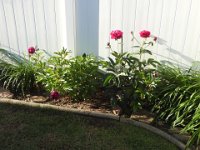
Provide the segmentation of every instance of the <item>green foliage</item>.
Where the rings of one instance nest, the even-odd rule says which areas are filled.
[[[199,143],[199,139],[200,122],[199,118],[200,116],[199,112],[200,104],[200,75],[198,72],[189,70],[187,71],[181,69],[177,67],[173,67],[161,65],[158,70],[159,76],[156,81],[156,87],[154,91],[154,96],[155,96],[152,100],[153,106],[154,104],[153,110],[157,114],[159,119],[165,120],[166,122],[171,124],[174,126],[180,126],[184,127],[184,131],[187,131],[193,135],[191,139],[188,144],[189,145],[196,142],[196,144]]]
[[[37,86],[35,78],[35,75],[36,71],[33,63],[24,57],[22,57],[12,52],[2,49],[0,49],[0,54],[2,57],[0,60],[0,81],[3,85],[4,88],[8,89],[16,95],[21,95],[25,96],[25,94],[34,92],[36,90]]]
[[[37,64],[36,66],[38,71],[37,76],[37,82],[42,84],[48,92],[49,91],[56,90],[60,92],[60,93],[64,95],[67,94],[73,99],[71,100],[84,100],[94,95],[96,91],[101,84],[101,79],[100,74],[98,70],[100,63],[95,57],[88,55],[78,56],[70,59],[69,57],[69,53],[70,52],[65,49],[63,49],[63,50],[59,52],[55,52],[55,55],[52,56],[47,59],[47,61],[44,61],[44,57],[40,53],[39,55],[35,55],[34,59],[35,63],[37,60]]]
[[[98,68],[99,68],[100,64],[100,61],[97,60],[97,58],[90,55],[83,54],[82,56],[78,56],[71,59],[69,63],[68,73],[65,79],[66,80],[68,85],[69,85],[68,93],[72,98],[74,100],[85,100],[95,95],[97,90],[102,84],[102,78]]]
[[[38,70],[36,78],[37,82],[42,84],[47,91],[49,92],[53,90],[56,90],[63,94],[69,89],[67,81],[65,80],[67,73],[68,75],[69,61],[69,51],[63,48],[60,52],[55,52],[53,56],[51,56],[45,60],[45,58],[44,53],[40,53],[31,59],[33,59],[36,63],[37,61],[36,66],[37,70]]]
[[[142,100],[147,99],[150,93],[149,92],[150,88],[152,84],[152,79],[151,75],[155,68],[158,63],[154,59],[150,58],[146,60],[147,59],[141,59],[141,57],[145,54],[150,54],[152,53],[148,50],[147,50],[142,47],[140,47],[140,51],[136,54],[130,53],[122,53],[112,52],[112,58],[109,58],[109,60],[106,64],[105,66],[108,72],[107,77],[104,82],[104,85],[108,86],[110,88],[114,89],[113,91],[113,95],[111,96],[112,104],[120,106],[123,112],[122,113],[128,116],[129,116],[134,112],[141,108],[141,104]]]
[[[199,104],[193,116],[192,117],[191,121],[187,124],[183,130],[183,132],[188,132],[192,134],[192,136],[188,142],[187,145],[187,147],[189,147],[193,145],[197,146],[196,147],[200,145],[200,104]]]

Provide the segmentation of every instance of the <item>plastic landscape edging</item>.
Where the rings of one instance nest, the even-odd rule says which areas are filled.
[[[174,144],[179,148],[182,150],[183,150],[186,148],[185,144],[180,141],[171,135],[159,129],[147,124],[127,118],[121,117],[115,115],[109,114],[104,113],[87,111],[75,109],[62,107],[63,106],[56,106],[48,104],[43,104],[31,102],[27,102],[18,100],[4,98],[0,98],[0,103],[14,104],[23,105],[34,107],[47,108],[51,108],[51,109],[63,111],[87,116],[100,118],[107,119],[117,120],[123,123],[126,123],[131,124],[135,126],[143,128],[152,132],[160,136]]]

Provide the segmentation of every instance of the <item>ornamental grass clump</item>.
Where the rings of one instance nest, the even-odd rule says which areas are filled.
[[[183,128],[182,132],[189,132],[192,136],[187,145],[188,146],[194,145],[198,145],[200,141],[200,94],[199,96],[200,90],[200,73],[196,71],[192,71],[191,69],[183,69],[173,66],[165,65],[161,65],[158,69],[159,75],[155,81],[156,87],[153,94],[154,96],[151,102],[153,106],[153,110],[157,115],[158,119],[164,120],[167,123],[172,125],[173,127],[178,126]]]
[[[24,57],[21,56],[13,52],[5,50],[6,49],[0,49],[0,56],[1,54],[2,58],[0,58],[0,81],[3,85],[3,88],[10,90],[14,95],[15,96],[21,95],[24,96],[28,93],[32,93],[37,91],[38,86],[35,78],[36,72],[34,64],[30,59],[27,55],[27,58],[24,54]],[[30,51],[28,48],[28,53],[32,55],[34,55],[35,51],[35,48],[33,51],[33,46]]]
[[[120,48],[121,46],[120,52],[113,51],[109,42],[107,45],[111,50],[112,57],[109,57],[109,61],[106,62],[104,67],[106,68],[107,72],[107,77],[104,82],[105,86],[112,91],[110,95],[111,102],[114,106],[118,105],[121,109],[120,115],[123,114],[129,117],[134,112],[141,108],[143,100],[148,99],[150,87],[152,86],[152,74],[156,67],[159,63],[152,58],[145,59],[142,55],[147,54],[152,55],[151,51],[146,48],[149,46],[153,46],[153,40],[149,38],[151,33],[148,31],[142,31],[142,35],[140,31],[141,38],[143,39],[141,44],[137,39],[138,45],[134,47],[139,49],[132,52],[123,52],[123,32],[119,30],[111,31],[111,39],[115,39],[116,41],[120,41]],[[131,33],[134,40],[135,38],[132,31]]]

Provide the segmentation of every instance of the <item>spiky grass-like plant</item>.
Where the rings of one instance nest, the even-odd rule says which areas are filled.
[[[198,144],[200,139],[200,110],[199,112],[200,106],[200,73],[197,71],[191,71],[191,69],[181,69],[177,67],[172,67],[163,65],[158,70],[159,76],[156,82],[156,88],[154,92],[155,99],[153,101],[154,105],[153,109],[156,113],[160,119],[164,120],[174,126],[179,126],[183,127],[183,131],[186,131],[192,134],[192,138],[189,140],[187,145],[189,146],[193,144]]]
[[[4,49],[0,49],[0,57],[1,55],[0,62],[0,82],[3,84],[3,88],[8,89],[15,95],[20,95],[24,96],[28,93],[32,93],[36,88],[35,75],[35,70],[34,63],[30,61],[30,60],[15,53]]]

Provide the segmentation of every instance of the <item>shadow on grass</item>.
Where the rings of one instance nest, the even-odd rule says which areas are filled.
[[[49,109],[39,108],[34,108],[21,105],[5,104],[0,104],[0,149],[18,149],[22,150],[33,149],[60,149],[73,150],[77,149],[84,150],[101,150],[99,149],[108,150],[145,150],[149,149],[156,150],[173,150],[177,149],[174,145],[165,140],[158,136],[143,129],[136,127],[132,125],[125,124],[112,120],[102,119],[77,115],[70,113]]]

